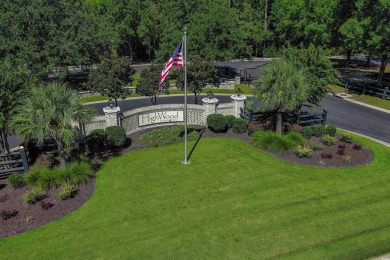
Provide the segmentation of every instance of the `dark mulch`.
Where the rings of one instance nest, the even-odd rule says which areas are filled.
[[[61,188],[55,188],[48,191],[45,198],[40,202],[38,202],[34,205],[26,205],[21,198],[31,187],[25,187],[15,190],[7,183],[6,179],[0,180],[0,215],[2,211],[17,212],[15,216],[6,220],[0,219],[0,237],[5,237],[14,235],[46,224],[63,216],[77,209],[89,199],[93,192],[95,184],[95,178],[86,184],[82,184],[78,185],[78,191],[74,198],[62,201],[58,198],[57,194]],[[46,204],[49,208],[45,211],[42,207],[42,203]],[[28,218],[33,218],[33,220],[28,221]]]
[[[314,143],[322,145],[324,149],[317,151],[313,151],[311,158],[298,158],[293,151],[283,154],[272,154],[277,157],[288,161],[300,164],[313,166],[324,167],[350,167],[362,165],[365,165],[371,162],[373,158],[372,152],[366,147],[362,146],[361,150],[356,150],[351,147],[358,143],[354,142],[350,143],[346,143],[338,141],[333,145],[329,146],[323,145],[319,137],[312,137],[309,143]],[[337,154],[340,148],[337,147],[340,145],[345,145],[344,155]],[[322,157],[321,154],[333,154],[331,159]],[[350,161],[345,160],[346,156],[350,157]],[[339,141],[340,136],[336,135],[336,136]]]

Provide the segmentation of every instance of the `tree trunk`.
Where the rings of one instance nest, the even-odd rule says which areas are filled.
[[[60,165],[63,169],[64,168],[66,164],[66,159],[64,149],[64,147],[61,141],[59,140],[57,140],[57,145],[59,153],[59,157]]]
[[[118,106],[117,98],[113,98],[115,99],[115,107],[119,107]]]
[[[3,146],[2,148],[7,152],[5,153],[10,153],[10,150],[8,140],[8,132],[6,128],[5,127],[1,129],[1,138],[3,142]]]
[[[384,54],[386,55],[382,55],[381,60],[380,68],[378,78],[378,83],[379,85],[383,82],[382,81],[384,74],[387,64],[388,59],[388,55]]]
[[[195,92],[195,95],[194,104],[198,104],[198,96]]]
[[[351,58],[352,50],[348,50],[347,53],[347,55],[346,66],[349,67]]]
[[[278,135],[282,135],[282,130],[283,120],[282,115],[284,114],[280,111],[278,111],[277,118],[276,128],[276,132]]]
[[[369,67],[370,67],[371,63],[371,56],[370,53],[367,57],[366,66]]]

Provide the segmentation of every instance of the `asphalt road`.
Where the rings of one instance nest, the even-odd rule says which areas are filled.
[[[385,142],[390,144],[390,114],[349,102],[333,96],[327,96],[321,104],[323,108],[328,110],[327,124],[335,125],[337,127],[341,128],[362,134]],[[123,112],[128,110],[153,105],[148,98],[143,98],[141,99],[130,99],[118,101],[118,104]],[[158,98],[158,104],[181,104],[185,102],[183,96],[166,96]],[[90,105],[96,108],[98,114],[103,114],[103,107],[107,106],[107,102]],[[226,95],[216,95],[220,103],[230,102],[230,96]],[[14,147],[20,144],[16,137],[12,136],[9,139],[10,147]],[[194,95],[188,95],[188,104],[194,104]],[[198,100],[200,104],[202,103],[201,99],[206,95],[201,95]]]

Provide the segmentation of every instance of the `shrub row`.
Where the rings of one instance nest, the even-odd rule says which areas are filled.
[[[328,136],[334,137],[336,133],[337,129],[335,126],[331,125],[325,127],[321,125],[319,125],[312,128],[313,127],[305,127],[303,130],[302,134],[304,138],[309,139],[313,136],[317,137],[321,137],[325,135],[330,135]]]
[[[89,151],[93,153],[101,150],[107,146],[114,148],[118,148],[126,144],[126,132],[124,128],[119,126],[109,126],[105,130],[101,129],[97,129],[93,130],[90,134],[85,137],[85,140]]]
[[[216,133],[226,132],[229,129],[233,129],[231,130],[235,133],[245,133],[247,130],[247,120],[240,118],[236,118],[235,116],[231,115],[224,116],[221,114],[212,114],[207,117],[207,125],[210,130]]]

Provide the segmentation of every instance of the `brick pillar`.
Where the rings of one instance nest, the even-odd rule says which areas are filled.
[[[233,114],[236,118],[240,118],[240,108],[244,108],[244,103],[247,98],[246,96],[242,95],[232,95],[231,97],[232,101],[234,104],[234,114]]]
[[[117,126],[119,125],[118,120],[118,114],[120,111],[120,107],[116,107],[110,108],[111,107],[106,107],[102,109],[105,114],[106,122],[106,127],[113,126]]]
[[[207,98],[203,98],[202,101],[203,101],[203,105],[205,113],[204,120],[204,125],[207,125],[207,116],[211,114],[215,114],[216,112],[216,107],[218,103],[218,99],[215,98],[211,99]]]

